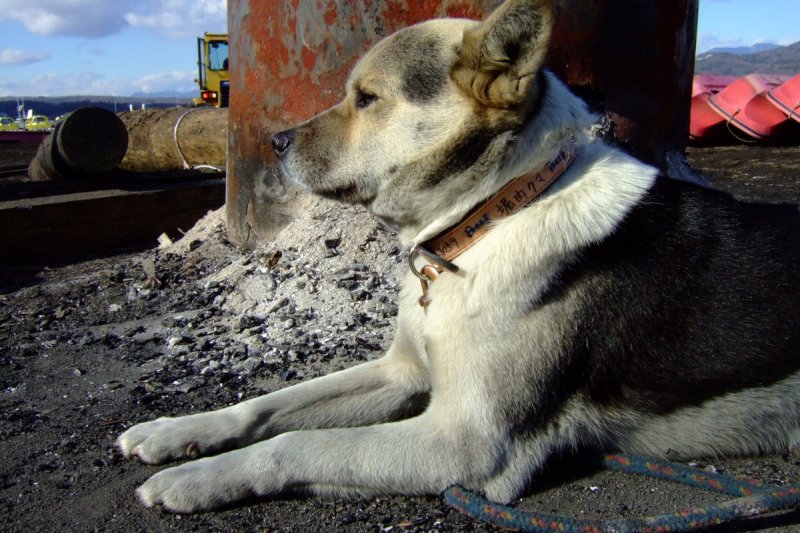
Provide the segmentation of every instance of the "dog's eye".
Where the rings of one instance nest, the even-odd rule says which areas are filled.
[[[369,93],[362,90],[357,90],[356,95],[356,108],[363,109],[369,106],[379,98],[375,94]]]

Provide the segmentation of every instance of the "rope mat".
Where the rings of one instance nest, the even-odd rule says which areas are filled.
[[[595,520],[577,519],[551,514],[527,511],[492,503],[473,492],[456,485],[444,491],[443,496],[448,504],[470,517],[505,528],[528,532],[598,533],[609,532],[670,532],[691,531],[800,506],[800,484],[779,486],[762,484],[757,481],[710,472],[679,464],[649,460],[641,457],[621,454],[603,455],[602,466],[606,469],[637,474],[675,482],[734,497],[734,499],[700,508],[690,508],[658,516],[630,519],[601,519]]]

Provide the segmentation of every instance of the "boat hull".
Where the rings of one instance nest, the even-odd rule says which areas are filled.
[[[709,104],[724,120],[744,134],[756,140],[764,140],[777,135],[782,126],[788,119],[786,115],[772,103],[767,94],[788,80],[788,76],[751,74],[738,79],[716,94],[709,97]]]
[[[787,117],[800,123],[800,73],[777,87],[768,92],[767,96],[772,104],[785,113]]]

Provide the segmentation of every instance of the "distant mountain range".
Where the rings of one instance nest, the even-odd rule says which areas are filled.
[[[150,98],[179,98],[190,99],[198,96],[199,91],[195,90],[191,91],[162,91],[149,93],[141,92],[135,92],[130,96],[134,98],[141,98],[145,99]]]
[[[191,99],[196,93],[181,93],[177,96],[170,94],[163,96],[159,93],[140,94],[126,97],[102,96],[74,96],[52,97],[26,97],[24,101],[26,110],[32,109],[35,114],[47,115],[50,119],[82,107],[92,106],[99,107],[116,112],[127,111],[132,105],[134,109],[140,109],[143,104],[148,108],[182,107],[190,105]],[[0,115],[5,114],[12,117],[17,117],[17,99],[13,97],[0,97]]]
[[[700,54],[696,57],[695,68],[696,73],[740,76],[755,73],[794,75],[800,73],[800,42],[787,46],[780,46],[764,43],[744,48],[719,48]]]
[[[714,54],[725,53],[737,55],[745,55],[775,49],[781,46],[773,43],[757,43],[751,46],[729,47],[722,47],[714,48],[698,55]]]

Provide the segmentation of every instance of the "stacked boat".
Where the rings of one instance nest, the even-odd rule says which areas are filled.
[[[759,142],[781,144],[800,143],[800,74],[793,77],[780,75],[752,74],[738,78],[730,76],[707,74],[699,74],[694,77],[691,107],[690,140],[704,144],[723,144],[739,142]]]

